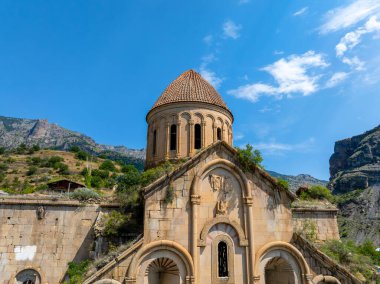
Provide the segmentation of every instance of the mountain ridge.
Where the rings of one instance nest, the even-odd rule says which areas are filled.
[[[124,146],[115,146],[96,143],[94,139],[82,133],[70,130],[53,123],[49,123],[47,119],[34,119],[16,118],[0,116],[0,146],[9,149],[16,148],[22,144],[29,146],[37,145],[43,148],[48,148],[67,151],[73,146],[77,146],[86,151],[96,155],[103,155],[109,158],[125,160],[138,165],[141,169],[145,155],[145,149],[131,149]]]

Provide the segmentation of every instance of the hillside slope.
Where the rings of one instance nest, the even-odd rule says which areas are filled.
[[[130,149],[124,146],[113,146],[100,144],[96,143],[93,139],[81,133],[66,129],[56,124],[49,123],[47,120],[37,119],[29,119],[15,118],[0,116],[0,146],[9,149],[15,148],[22,144],[28,146],[37,145],[43,148],[50,148],[60,150],[67,150],[73,146],[77,146],[86,151],[98,155],[102,155],[108,158],[116,160],[122,160],[128,163],[132,163],[142,169],[145,150],[143,149],[138,150],[134,149]]]

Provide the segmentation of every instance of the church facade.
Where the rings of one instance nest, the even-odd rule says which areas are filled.
[[[117,257],[88,278],[84,283],[177,284],[238,284],[267,283],[274,284],[361,283],[353,275],[330,259],[302,237],[297,231],[304,220],[313,220],[317,227],[317,237],[322,240],[339,238],[336,222],[336,211],[331,210],[305,209],[292,210],[291,203],[297,198],[293,193],[277,185],[276,181],[259,167],[243,168],[239,162],[236,151],[233,147],[233,115],[215,89],[195,71],[188,70],[172,82],[162,94],[146,116],[148,126],[146,163],[149,168],[166,161],[177,161],[181,165],[170,173],[144,188],[144,229],[143,236]]]

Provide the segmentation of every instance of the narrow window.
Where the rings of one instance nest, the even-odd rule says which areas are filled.
[[[170,131],[170,150],[176,150],[177,144],[176,146],[177,142],[177,127],[174,123],[172,126],[171,124]]]
[[[228,277],[228,253],[227,244],[224,242],[222,241],[218,243],[218,277]]]
[[[156,150],[157,144],[157,134],[156,130],[154,130],[153,135],[153,155],[156,155],[156,152],[157,148]]]
[[[194,148],[197,149],[201,149],[201,125],[199,124],[195,124],[194,129]]]
[[[221,128],[217,128],[217,139],[218,141],[222,140],[222,133]]]

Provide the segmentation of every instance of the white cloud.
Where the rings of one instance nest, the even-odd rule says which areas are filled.
[[[241,29],[241,26],[234,23],[233,21],[229,20],[223,24],[223,32],[224,36],[228,38],[237,39],[240,35],[239,33]]]
[[[341,39],[338,45],[336,45],[336,55],[339,56],[343,56],[346,51],[351,49],[353,48],[360,43],[361,39],[361,37],[365,34],[380,31],[380,22],[378,22],[376,16],[372,16],[365,24],[364,26],[358,28],[354,31],[348,33],[343,37]]]
[[[285,152],[306,152],[311,150],[315,143],[315,139],[316,138],[312,137],[308,139],[307,140],[300,143],[292,144],[273,142],[264,142],[256,144],[253,145],[253,147],[258,149],[266,153],[267,154],[282,154]]]
[[[234,136],[234,140],[237,141],[241,140],[245,137],[244,134],[240,133],[236,133]]]
[[[356,56],[355,56],[351,58],[345,57],[342,58],[342,62],[348,65],[354,69],[358,71],[363,71],[365,69],[364,66],[365,65],[363,61],[362,61]]]
[[[346,6],[342,6],[327,12],[324,23],[319,29],[321,33],[327,33],[337,31],[346,28],[350,27],[358,23],[375,14],[380,12],[380,0],[355,0]]]
[[[335,72],[327,82],[326,85],[327,88],[331,88],[334,87],[342,82],[348,78],[349,73],[343,72]]]
[[[307,12],[308,11],[308,7],[303,7],[303,8],[297,11],[292,15],[294,16],[299,16]]]
[[[215,72],[209,69],[203,64],[200,68],[200,72],[201,76],[211,84],[215,89],[219,88],[223,80],[223,79],[218,76],[217,75]]]
[[[263,94],[277,96],[277,90],[276,88],[269,85],[264,84],[260,83],[255,83],[253,84],[249,84],[242,86],[241,86],[236,89],[227,91],[227,93],[234,96],[238,98],[246,99],[252,102],[256,102]]]
[[[278,86],[272,86],[267,84],[259,83],[248,84],[226,92],[238,98],[243,98],[255,102],[263,95],[270,96],[274,96],[279,99],[286,95],[289,97],[292,93],[300,93],[305,96],[315,92],[319,89],[318,81],[321,75],[322,74],[313,74],[311,71],[316,68],[323,68],[329,65],[325,60],[322,54],[315,53],[314,51],[309,51],[301,55],[292,55],[286,58],[282,58],[274,63],[261,69],[272,75]]]
[[[211,45],[213,41],[213,35],[209,34],[210,35],[206,35],[203,39],[203,40],[207,45]]]

